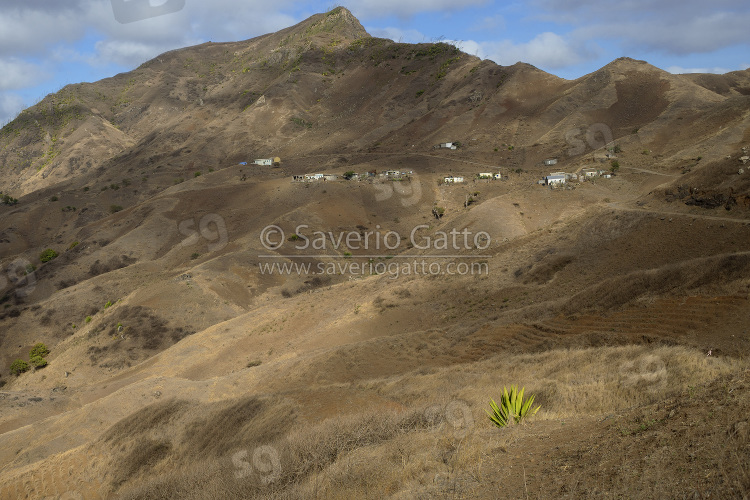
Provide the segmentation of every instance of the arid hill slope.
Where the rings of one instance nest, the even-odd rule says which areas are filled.
[[[0,192],[13,198],[0,209],[0,498],[84,497],[159,498],[378,498],[603,496],[607,490],[628,498],[747,496],[747,357],[750,352],[750,174],[741,159],[750,147],[750,70],[722,75],[674,75],[625,57],[572,82],[521,63],[505,68],[442,43],[411,45],[370,37],[347,9],[337,8],[279,32],[236,43],[211,43],[165,53],[131,72],[90,84],[71,85],[26,111],[0,131]],[[517,383],[536,394],[542,409],[527,425],[501,430],[491,426],[483,411],[504,386]],[[38,341],[50,347],[47,367],[14,376],[8,368]],[[339,235],[383,235],[391,231],[401,239],[395,247],[357,248]],[[483,236],[455,249],[423,248],[424,242],[452,232]],[[553,170],[571,173],[565,188],[553,189],[536,182]],[[282,248],[265,248],[261,237],[270,225],[283,229]],[[336,173],[335,181],[292,182],[293,175]],[[311,271],[265,272],[269,263],[313,266]],[[299,248],[316,231],[328,234],[324,248]],[[279,156],[279,167],[239,164]],[[615,174],[581,180],[587,168]],[[410,263],[436,267],[440,272],[413,272]],[[461,144],[456,150],[434,148],[449,140]],[[39,257],[48,248],[59,254],[45,263]],[[465,183],[445,183],[447,176],[464,176]],[[480,179],[478,173],[500,174],[500,179]],[[378,174],[400,170],[395,180]]]

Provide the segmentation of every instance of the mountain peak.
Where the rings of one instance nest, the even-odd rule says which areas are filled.
[[[346,7],[337,7],[327,12],[314,15],[299,24],[294,28],[303,29],[306,35],[310,36],[327,33],[342,36],[348,39],[356,39],[370,36],[355,16]]]

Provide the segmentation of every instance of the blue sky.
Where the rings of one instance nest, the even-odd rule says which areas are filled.
[[[313,14],[344,4],[358,17],[370,34],[405,42],[451,41],[465,51],[507,66],[521,60],[564,78],[573,79],[592,72],[621,55],[643,60],[671,72],[727,72],[750,68],[750,3],[746,0],[661,0],[520,0],[513,2],[483,0],[360,0],[344,3],[277,0],[271,4],[258,0],[55,0],[4,0],[0,8],[0,125],[10,120],[20,111],[67,84],[101,79],[133,68],[164,51],[200,43],[243,40],[295,24]]]

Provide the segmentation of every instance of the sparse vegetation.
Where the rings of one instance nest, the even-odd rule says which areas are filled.
[[[615,172],[619,170],[620,166],[620,164],[618,160],[612,160],[610,165],[613,172]]]
[[[47,366],[48,363],[47,360],[40,356],[31,356],[30,359],[30,365],[34,367],[36,369],[40,369]]]
[[[30,358],[36,357],[40,357],[45,358],[50,352],[47,346],[43,343],[37,343],[31,348],[29,355]]]
[[[54,250],[50,248],[46,249],[40,254],[39,259],[42,263],[46,263],[54,259],[58,256],[58,253]]]
[[[113,214],[123,210],[123,207],[119,205],[113,204],[114,205],[110,205],[109,210],[110,213]]]
[[[289,119],[295,124],[302,127],[310,129],[313,125],[312,123],[298,117],[293,117]]]
[[[29,364],[25,361],[20,359],[16,359],[18,360],[13,361],[10,367],[10,373],[17,376],[29,370],[30,369]]]
[[[12,197],[6,194],[2,194],[1,196],[0,194],[0,203],[11,206],[16,204],[18,203],[18,199]]]

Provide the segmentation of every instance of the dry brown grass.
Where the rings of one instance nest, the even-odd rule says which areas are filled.
[[[359,390],[372,391],[402,402],[408,410],[366,411],[347,416],[332,418],[313,426],[287,425],[294,419],[257,400],[239,402],[187,425],[190,438],[174,446],[168,460],[151,475],[126,485],[121,492],[123,498],[310,498],[470,498],[495,487],[499,454],[524,442],[536,440],[541,430],[574,422],[595,422],[602,416],[638,410],[740,370],[742,362],[712,357],[681,347],[629,346],[556,351],[539,354],[500,356],[471,365],[446,368],[424,375],[413,374],[360,385]],[[503,386],[515,383],[526,386],[527,393],[535,393],[542,409],[529,424],[501,430],[493,427],[483,413],[490,397],[497,397]],[[270,418],[279,418],[279,428],[289,427],[285,434],[270,432],[267,426]],[[267,454],[252,458],[259,446],[268,446],[276,461]],[[262,413],[265,432],[250,431]],[[248,474],[238,478],[243,463],[248,463]],[[234,454],[246,449],[247,453],[237,462]],[[242,416],[249,404],[253,411]],[[430,395],[443,394],[437,401]],[[245,434],[248,439],[232,439]],[[738,467],[726,465],[733,472]],[[515,492],[523,497],[524,489]]]

